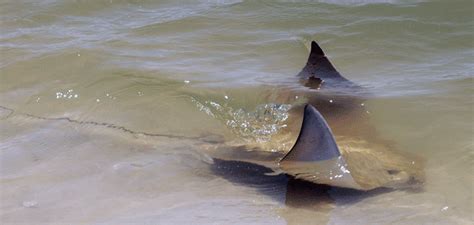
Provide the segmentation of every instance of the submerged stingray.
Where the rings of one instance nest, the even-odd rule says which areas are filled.
[[[364,89],[345,78],[336,70],[317,43],[313,41],[310,54],[306,65],[298,75],[302,88],[288,88],[282,87],[276,100],[281,103],[288,102],[296,97],[302,97],[306,100],[304,104],[294,106],[291,110],[288,126],[271,140],[270,144],[277,145],[283,142],[294,141],[293,147],[287,152],[274,152],[262,150],[266,147],[260,144],[253,146],[249,144],[236,146],[222,145],[207,146],[207,153],[215,159],[239,161],[261,165],[269,168],[277,173],[284,173],[296,178],[319,184],[362,190],[370,190],[381,187],[388,187],[392,188],[417,186],[423,182],[423,174],[420,162],[403,154],[393,151],[393,147],[389,142],[378,137],[373,127],[369,122],[368,113],[364,106],[365,95],[361,94]],[[293,137],[299,134],[295,142]]]

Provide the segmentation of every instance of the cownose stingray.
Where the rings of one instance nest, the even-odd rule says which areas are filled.
[[[366,191],[382,187],[394,188],[419,186],[423,181],[422,165],[417,159],[395,151],[392,143],[379,137],[370,122],[368,112],[363,104],[367,97],[364,93],[364,89],[345,78],[336,70],[318,44],[314,40],[311,45],[311,51],[306,65],[297,76],[302,84],[299,88],[281,87],[278,95],[274,100],[281,103],[289,102],[300,97],[305,100],[303,104],[294,105],[290,112],[287,127],[274,136],[270,142],[276,142],[277,146],[280,142],[291,141],[295,144],[286,152],[279,152],[265,151],[261,144],[254,146],[250,144],[234,146],[214,144],[205,148],[207,154],[215,159],[247,162],[267,167],[278,173],[284,173],[296,178],[320,184]],[[295,142],[294,136],[298,134]]]

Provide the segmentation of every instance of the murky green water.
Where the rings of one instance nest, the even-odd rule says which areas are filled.
[[[0,150],[0,223],[57,224],[157,224],[210,224],[464,224],[472,224],[473,200],[473,39],[474,4],[469,1],[179,1],[43,1],[1,1],[0,6]],[[276,109],[268,120],[260,111],[273,105],[261,87],[274,87],[276,93],[279,85],[298,85],[294,76],[305,65],[310,40],[317,40],[341,73],[351,80],[369,89],[374,97],[365,104],[370,109],[371,119],[381,136],[394,141],[402,151],[419,156],[425,161],[426,182],[422,191],[377,191],[364,194],[340,191],[323,191],[288,185],[285,177],[231,171],[217,170],[199,150],[204,141],[194,138],[218,134],[228,138],[265,142],[284,122],[286,107]],[[235,123],[249,125],[245,129]]]

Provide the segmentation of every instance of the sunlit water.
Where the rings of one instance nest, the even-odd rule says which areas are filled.
[[[471,224],[473,208],[473,139],[473,5],[471,1],[201,1],[84,1],[1,1],[0,6],[0,107],[0,192],[0,224],[22,223],[95,224],[171,224],[250,224]],[[290,105],[278,105],[270,101],[260,87],[273,87],[276,93],[279,85],[297,85],[294,77],[305,64],[311,39],[319,42],[339,71],[349,79],[369,89],[374,97],[366,103],[370,111],[372,122],[382,136],[395,142],[401,150],[421,157],[425,162],[426,182],[422,191],[379,191],[364,193],[339,190],[316,190],[323,187],[304,188],[290,184],[285,176],[263,176],[259,168],[236,171],[226,164],[213,165],[207,156],[200,153],[200,146],[220,142],[221,138],[265,142],[284,125]]]

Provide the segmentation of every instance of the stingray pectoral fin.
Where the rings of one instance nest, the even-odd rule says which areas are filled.
[[[284,172],[297,178],[316,183],[334,186],[362,190],[366,190],[355,182],[337,145],[331,130],[322,115],[312,105],[305,105],[303,123],[299,135],[295,144],[291,150],[282,159],[279,163],[280,167]]]
[[[322,115],[311,104],[307,104],[304,109],[304,114],[302,126],[296,142],[291,150],[282,160],[282,162],[287,161],[307,161],[311,162],[331,159],[341,155],[331,130]]]

